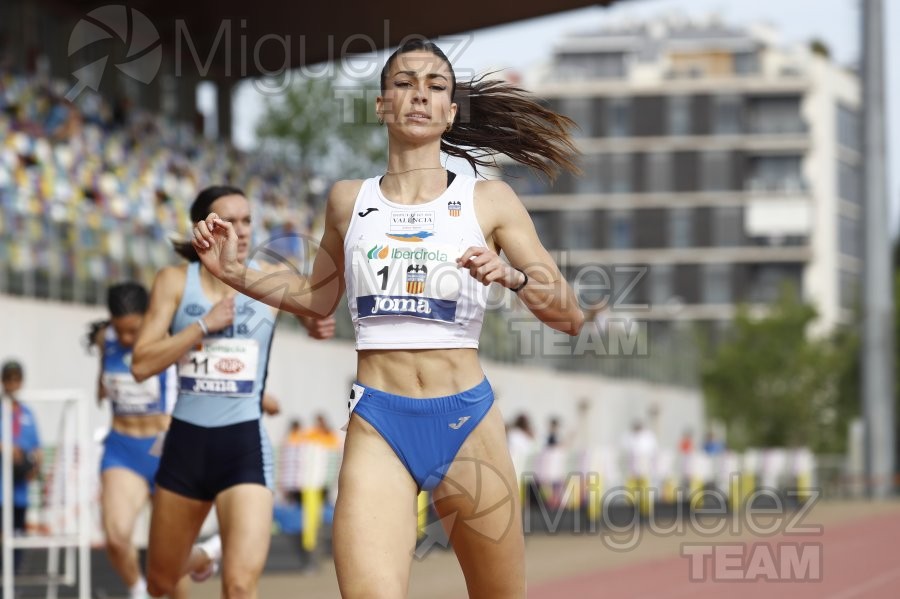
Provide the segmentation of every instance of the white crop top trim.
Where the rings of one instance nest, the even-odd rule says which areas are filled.
[[[472,246],[488,246],[474,210],[475,178],[457,174],[449,187],[438,197],[426,203],[411,205],[398,204],[387,199],[381,191],[378,177],[365,180],[357,196],[344,244],[345,260],[345,275],[348,303],[355,330],[358,350],[389,349],[477,348],[489,289],[456,266],[456,259]]]

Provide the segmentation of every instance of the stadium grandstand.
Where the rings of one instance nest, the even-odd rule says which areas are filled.
[[[296,200],[307,197],[304,180],[294,167],[264,154],[243,154],[222,143],[197,136],[190,126],[168,122],[162,117],[137,109],[124,114],[94,95],[75,105],[61,98],[59,82],[44,82],[5,73],[0,81],[0,136],[4,140],[0,158],[0,243],[3,267],[0,273],[0,290],[4,293],[97,304],[108,282],[130,278],[149,284],[158,268],[173,262],[170,239],[184,238],[188,229],[187,201],[204,187],[214,183],[239,182],[250,196],[259,199],[256,226],[257,239],[266,239],[290,230],[307,235],[315,230],[316,196],[305,202]]]

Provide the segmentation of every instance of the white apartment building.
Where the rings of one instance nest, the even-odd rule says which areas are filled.
[[[505,167],[506,180],[517,190],[531,213],[545,246],[564,253],[570,277],[586,264],[647,266],[641,280],[616,280],[618,291],[628,288],[626,304],[648,306],[628,315],[649,321],[653,335],[665,335],[676,323],[688,321],[706,326],[713,335],[731,320],[739,303],[762,309],[786,283],[794,284],[819,312],[818,330],[851,320],[859,286],[862,209],[858,118],[860,91],[856,74],[830,60],[825,49],[780,47],[773,32],[762,28],[739,29],[713,20],[702,22],[663,20],[601,29],[567,37],[557,43],[551,62],[527,76],[526,86],[578,123],[577,142],[583,153],[583,176],[562,175],[552,186],[516,166]]]

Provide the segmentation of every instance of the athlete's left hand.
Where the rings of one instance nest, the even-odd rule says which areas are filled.
[[[505,287],[511,289],[520,285],[524,280],[524,275],[500,258],[498,254],[486,247],[469,247],[457,261],[458,267],[468,269],[471,276],[486,286],[496,282]]]
[[[279,414],[281,410],[279,401],[275,397],[268,393],[264,393],[262,400],[262,409],[265,414],[272,416]]]

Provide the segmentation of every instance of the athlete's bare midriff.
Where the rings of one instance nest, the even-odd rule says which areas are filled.
[[[430,398],[456,394],[476,386],[483,380],[484,375],[477,356],[477,349],[460,349],[384,350],[359,350],[357,376],[360,384],[394,394],[415,398]]]
[[[167,430],[170,420],[170,416],[166,414],[152,414],[150,415],[122,415],[114,416],[112,422],[112,427],[115,431],[127,436],[138,437],[150,437]]]

